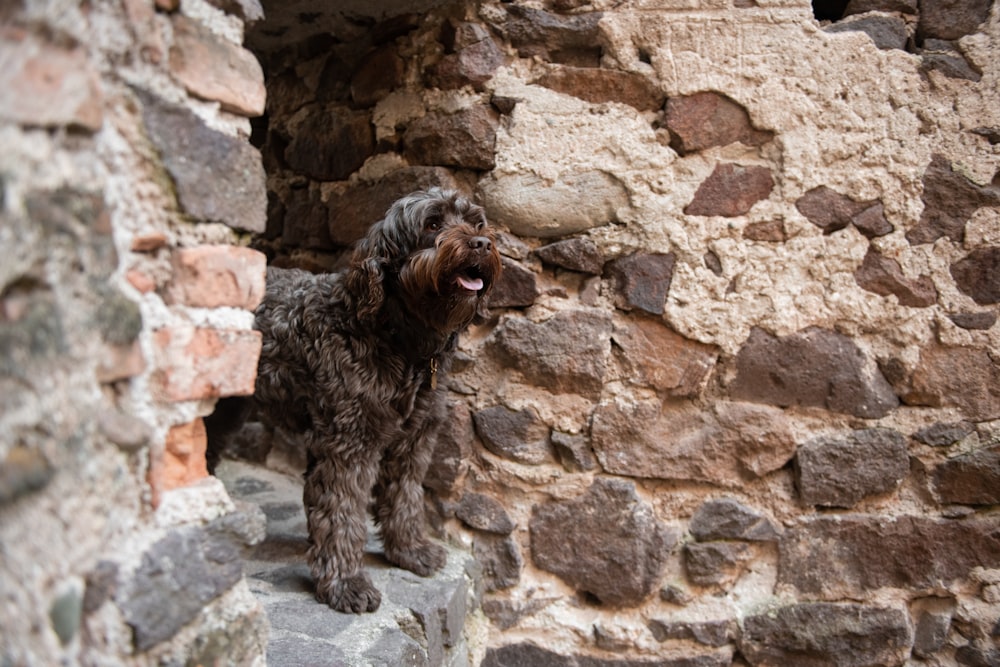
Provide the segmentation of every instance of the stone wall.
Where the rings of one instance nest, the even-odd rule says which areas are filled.
[[[249,144],[250,121],[264,110],[265,84],[257,59],[240,44],[251,3],[151,0],[72,2],[17,0],[0,5],[0,212],[0,466],[0,664],[5,666],[263,664],[268,622],[242,577],[241,548],[263,537],[263,517],[255,507],[235,505],[219,482],[206,474],[204,416],[219,396],[251,393],[259,344],[251,313],[262,293],[265,256],[237,244],[265,228],[266,188],[260,153]]]
[[[470,548],[485,571],[483,606],[492,628],[483,665],[985,665],[1000,662],[1000,327],[995,326],[1000,295],[1000,21],[995,3],[875,0],[807,4],[801,0],[484,2],[406,10],[377,4],[373,16],[314,3],[274,4],[247,37],[264,64],[269,111],[254,133],[268,172],[268,227],[254,242],[274,262],[330,270],[341,263],[344,249],[402,193],[431,185],[458,187],[477,197],[501,230],[506,273],[493,301],[493,320],[463,337],[463,358],[449,380],[453,416],[427,481],[438,534]]]

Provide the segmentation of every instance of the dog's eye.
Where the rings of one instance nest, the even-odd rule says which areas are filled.
[[[434,217],[428,219],[425,223],[425,230],[430,232],[434,232],[438,231],[441,227],[441,219]]]

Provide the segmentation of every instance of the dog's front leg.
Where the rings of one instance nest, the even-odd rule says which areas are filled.
[[[429,576],[443,567],[447,557],[445,549],[429,541],[426,534],[422,483],[433,453],[434,436],[438,423],[436,419],[429,419],[412,432],[404,434],[401,439],[391,445],[383,457],[375,490],[376,516],[383,542],[386,558],[392,563],[422,576]]]
[[[381,595],[362,568],[362,560],[366,537],[366,509],[378,464],[376,459],[368,462],[350,461],[336,453],[320,449],[321,457],[310,455],[311,463],[304,485],[304,502],[307,518],[310,543],[308,559],[316,587],[316,599],[339,611],[359,613],[375,611],[380,605]]]

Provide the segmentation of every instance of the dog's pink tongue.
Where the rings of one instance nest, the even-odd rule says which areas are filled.
[[[480,278],[470,278],[460,275],[457,278],[457,282],[465,289],[471,291],[478,291],[483,288],[483,280]]]

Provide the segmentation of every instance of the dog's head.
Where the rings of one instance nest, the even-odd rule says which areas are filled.
[[[459,331],[476,319],[485,317],[487,297],[501,274],[501,261],[493,233],[489,227],[483,209],[456,192],[432,188],[402,197],[391,206],[384,219],[374,225],[356,247],[350,270],[349,284],[359,301],[359,317],[374,317],[381,309],[388,292],[398,294],[415,316],[442,332]]]

